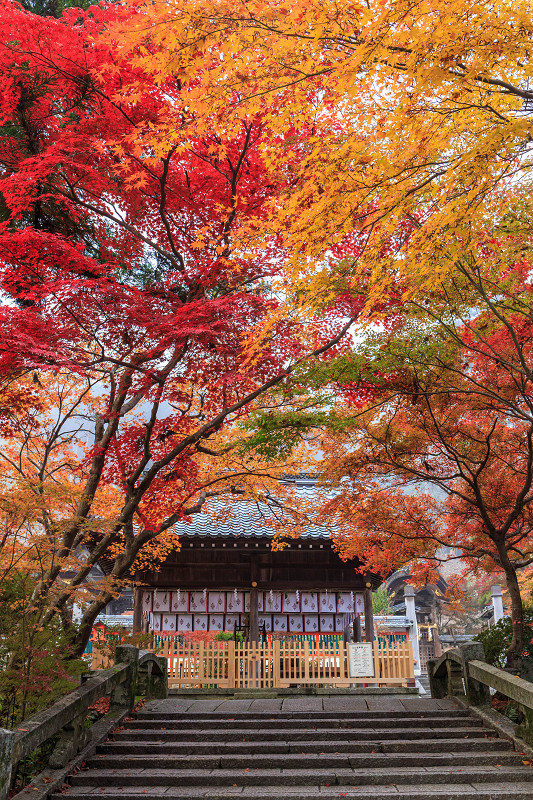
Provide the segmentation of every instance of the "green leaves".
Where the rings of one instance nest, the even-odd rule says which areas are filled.
[[[250,435],[241,442],[241,450],[246,453],[253,450],[266,459],[278,460],[285,457],[314,430],[322,428],[331,423],[331,415],[325,410],[290,410],[258,412],[252,414],[241,425]]]

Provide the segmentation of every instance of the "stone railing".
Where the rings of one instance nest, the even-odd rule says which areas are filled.
[[[13,730],[0,729],[0,800],[7,800],[10,789],[12,775],[19,762],[53,737],[59,734],[58,740],[48,761],[48,768],[34,779],[32,783],[15,796],[21,800],[27,796],[37,800],[43,800],[63,783],[67,773],[92,754],[96,748],[133,708],[136,696],[160,698],[167,696],[167,666],[166,659],[128,645],[120,645],[116,647],[115,664],[110,669],[94,671],[83,676],[81,686],[45,710],[26,720]],[[110,696],[109,712],[91,727],[86,724],[89,707],[102,698]]]
[[[516,727],[516,735],[524,739],[528,744],[533,745],[533,683],[513,675],[502,669],[490,665],[485,662],[483,646],[479,643],[470,643],[447,651],[437,660],[428,661],[428,673],[432,697],[440,699],[449,696],[461,697],[468,703],[475,706],[490,706],[490,690],[501,693],[506,697],[516,701],[524,716],[524,722]]]

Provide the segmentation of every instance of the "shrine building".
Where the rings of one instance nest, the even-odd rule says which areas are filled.
[[[359,614],[364,615],[367,639],[373,639],[372,602],[371,594],[383,581],[378,575],[356,571],[362,562],[355,560],[343,561],[335,550],[326,528],[309,527],[296,539],[285,538],[285,547],[279,550],[272,547],[274,531],[252,502],[235,500],[233,520],[219,521],[205,514],[197,514],[191,523],[176,526],[182,549],[173,552],[155,569],[135,573],[134,630],[173,633],[243,631],[249,640],[258,641],[261,634],[342,634]],[[298,481],[298,494],[313,491],[313,482]]]

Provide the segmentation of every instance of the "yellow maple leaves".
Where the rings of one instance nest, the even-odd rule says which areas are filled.
[[[264,242],[281,231],[290,257],[285,277],[287,297],[301,296],[306,287],[309,301],[328,291],[329,271],[312,271],[312,287],[306,283],[310,265],[324,259],[329,249],[349,232],[359,232],[365,244],[351,267],[355,284],[361,275],[370,276],[367,309],[373,308],[399,279],[408,287],[432,286],[437,255],[444,273],[454,267],[446,248],[467,222],[471,236],[486,226],[486,203],[509,180],[525,179],[532,166],[528,148],[533,133],[532,96],[526,86],[533,13],[526,2],[491,4],[461,0],[444,4],[434,0],[370,0],[366,3],[301,0],[291,4],[256,0],[243,9],[219,0],[171,1],[127,8],[118,27],[125,51],[138,49],[139,64],[148,64],[160,83],[170,74],[183,77],[183,103],[192,110],[197,131],[214,127],[223,114],[226,125],[260,117],[267,132],[261,145],[267,170],[293,175],[288,189],[271,204],[270,213],[248,238],[258,247],[258,229]],[[297,150],[290,141],[293,131],[305,139],[305,146]],[[166,140],[180,137],[178,129],[165,131]],[[398,238],[410,219],[412,231]]]

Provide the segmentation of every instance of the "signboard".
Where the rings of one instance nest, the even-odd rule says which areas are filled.
[[[370,641],[369,643],[348,643],[349,672],[350,677],[358,678],[359,677],[375,677],[373,650],[373,645]]]

